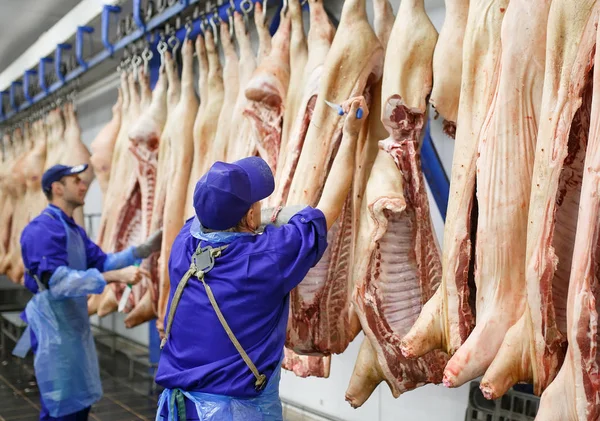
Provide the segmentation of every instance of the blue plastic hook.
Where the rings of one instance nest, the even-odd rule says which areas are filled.
[[[50,93],[49,92],[49,88],[46,85],[45,74],[46,76],[46,63],[52,63],[54,59],[46,57],[45,57],[40,60],[38,68],[38,81],[40,89],[46,94]]]
[[[141,0],[134,0],[133,3],[133,14],[134,20],[137,26],[145,33],[146,31],[146,25],[143,20],[141,10]]]
[[[16,101],[15,94],[16,86],[22,86],[22,82],[20,81],[16,81],[11,83],[10,90],[10,103],[11,107],[14,111],[18,111],[18,104],[17,106]]]
[[[24,75],[23,84],[23,90],[25,99],[27,100],[30,105],[33,104],[33,99],[30,95],[29,91],[30,85],[30,76],[38,74],[36,70],[27,70]]]
[[[65,75],[63,75],[60,68],[62,63],[62,51],[65,50],[69,50],[72,48],[71,44],[66,43],[62,43],[57,45],[57,47],[55,55],[55,70],[57,77],[60,82],[64,84],[65,80]]]
[[[122,11],[120,6],[104,5],[102,15],[102,20],[101,24],[102,28],[102,41],[105,47],[109,52],[111,56],[114,54],[114,47],[111,43],[109,38],[110,32],[110,14],[113,13],[118,14]]]
[[[77,61],[81,67],[85,70],[88,68],[88,63],[84,60],[83,55],[84,33],[90,34],[94,32],[94,28],[90,26],[78,26],[76,36],[76,57]]]

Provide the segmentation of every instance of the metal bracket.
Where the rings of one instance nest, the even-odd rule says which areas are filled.
[[[63,75],[61,71],[62,57],[62,50],[69,50],[72,48],[71,44],[65,43],[57,44],[57,48],[55,54],[55,72],[58,79],[61,83],[65,84],[65,75]]]
[[[134,0],[133,3],[133,14],[134,20],[137,26],[145,33],[146,31],[146,25],[143,19],[142,14],[141,0]]]
[[[109,52],[111,56],[114,54],[114,47],[111,43],[109,38],[110,30],[110,14],[113,13],[118,14],[122,11],[120,6],[104,5],[102,13],[102,21],[101,25],[102,27],[102,41],[105,47]]]
[[[16,86],[22,86],[22,82],[20,81],[16,81],[11,83],[10,90],[10,104],[12,109],[16,111],[18,111],[18,105],[16,104],[16,100],[15,95],[16,97],[15,90]]]
[[[40,89],[46,94],[50,93],[49,92],[49,88],[47,87],[45,78],[46,74],[46,63],[52,63],[54,59],[45,57],[40,60],[38,68],[38,82]]]
[[[33,104],[33,99],[30,94],[29,92],[30,82],[30,76],[34,75],[38,75],[36,70],[27,70],[24,75],[23,84],[23,90],[25,99],[27,100],[30,105]]]
[[[85,70],[87,70],[88,66],[87,62],[83,59],[83,53],[84,33],[90,34],[94,32],[94,28],[90,26],[78,26],[76,36],[76,57],[77,61],[81,67]]]

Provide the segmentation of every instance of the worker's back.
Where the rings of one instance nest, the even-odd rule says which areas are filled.
[[[278,228],[268,226],[262,235],[243,235],[233,240],[215,261],[215,266],[204,276],[229,326],[260,372],[270,378],[281,362],[289,309],[289,293],[304,277],[310,268],[318,262],[326,248],[326,225],[324,215],[318,210],[307,208],[290,219],[290,223]],[[202,284],[197,278],[191,278],[180,300],[168,339],[162,353],[155,382],[165,387],[245,398],[255,397],[260,393],[255,390],[255,378],[239,354],[219,321]],[[169,266],[171,286],[168,314],[175,289],[189,268],[191,258],[201,241],[190,233],[192,218],[185,225],[173,244]],[[202,246],[218,247],[224,244],[202,241]]]

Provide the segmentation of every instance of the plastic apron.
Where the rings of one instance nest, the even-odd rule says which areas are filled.
[[[182,410],[185,406],[184,396],[193,402],[196,408],[197,416],[200,421],[282,421],[282,407],[279,395],[279,385],[281,373],[281,362],[284,358],[282,349],[282,359],[264,389],[258,397],[245,399],[207,393],[185,391],[178,389],[165,389],[159,398],[156,421],[167,421],[160,415],[166,404],[168,411],[168,421],[184,421]],[[249,233],[219,232],[204,233],[196,217],[190,228],[191,235],[201,240],[224,244],[228,244],[240,237],[254,235]]]
[[[90,406],[101,398],[102,390],[96,349],[90,326],[87,305],[87,295],[73,298],[54,297],[50,290],[45,289],[36,293],[26,306],[26,313],[29,325],[37,337],[38,347],[34,357],[34,369],[41,398],[51,417],[59,417],[77,412]],[[60,212],[48,207],[48,215],[61,221],[67,234],[68,265],[70,269],[87,270],[87,261],[84,242],[78,230],[69,226]]]

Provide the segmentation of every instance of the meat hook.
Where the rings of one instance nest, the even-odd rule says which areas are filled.
[[[263,6],[262,4],[263,11],[262,9],[263,24],[266,24],[267,20],[267,14],[268,0],[263,0]]]
[[[234,37],[234,26],[233,15],[232,10],[235,10],[235,8],[229,8],[227,9],[228,21],[229,29],[230,39],[233,43]]]
[[[190,18],[188,16],[188,18],[185,24],[186,31],[185,34],[185,40],[188,40],[192,31],[192,23]]]
[[[214,14],[210,20],[209,18],[209,22],[212,28],[213,33],[214,37],[214,42],[216,46],[218,43],[219,38],[216,24],[215,20],[215,16]]]
[[[171,36],[168,41],[168,43],[172,50],[172,55],[175,60],[177,49],[179,48],[180,42],[178,38],[176,37],[174,31],[171,35]]]

